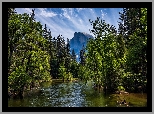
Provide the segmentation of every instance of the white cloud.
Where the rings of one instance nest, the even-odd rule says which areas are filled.
[[[87,11],[88,9],[90,14],[89,17],[96,19],[98,16],[94,9],[90,8],[87,8]]]
[[[74,32],[84,32],[89,33],[89,29],[91,28],[89,21],[87,20],[89,20],[89,16],[91,16],[91,14],[88,14],[88,18],[86,14],[87,14],[86,12],[90,10],[87,7],[84,13],[77,15],[79,14],[73,14],[74,12],[75,11],[71,8],[63,8],[61,13],[57,14],[58,15],[62,18],[54,17],[53,19],[47,18],[46,19],[43,15],[39,15],[42,14],[40,13],[45,11],[45,9],[41,8],[36,8],[36,13],[35,13],[36,15],[35,16],[37,21],[40,21],[42,25],[46,24],[48,29],[50,28],[51,31],[53,36],[57,37],[59,34],[60,33],[66,38],[72,38],[74,34]],[[70,19],[67,22],[62,19],[64,17]],[[31,11],[31,9],[27,9],[26,11],[25,8],[23,12],[27,11]],[[79,10],[83,10],[82,8]],[[73,15],[74,15],[75,16],[70,16]],[[89,26],[86,25],[88,25],[89,23]],[[86,18],[83,18],[84,17]]]
[[[69,12],[72,16],[73,14],[73,8],[69,8]]]
[[[84,8],[76,8],[77,12],[81,12],[79,11],[86,9]]]
[[[80,19],[79,20],[79,21],[82,25],[82,20]]]
[[[91,13],[95,14],[94,10],[91,8],[90,9]]]
[[[89,32],[89,30],[87,26],[86,27],[84,19],[73,16],[70,15],[74,15],[74,10],[67,8],[62,9],[62,10],[63,11],[58,14],[56,14],[60,16],[60,18],[57,17],[57,16],[53,18],[46,18],[47,16],[45,18],[45,16],[41,14],[41,12],[45,14],[46,14],[46,13],[45,9],[41,8],[36,8],[35,11],[35,15],[36,21],[40,21],[43,26],[43,29],[45,24],[47,25],[47,29],[50,29],[51,31],[51,33],[52,37],[56,37],[61,33],[65,39],[66,41],[66,38],[70,38],[69,39],[73,38],[74,34],[74,32]],[[30,8],[26,9],[25,8],[21,8],[16,12],[27,13],[31,11],[31,9]],[[64,16],[69,19],[66,23],[66,21],[62,21]],[[46,12],[49,13],[49,12],[50,11]],[[75,15],[77,15],[76,13]],[[70,27],[71,26],[73,27]]]
[[[53,21],[53,20],[49,18],[45,18],[42,16],[37,16],[36,19],[42,22],[40,23],[43,24],[43,27],[45,23],[47,25],[47,29],[49,29],[50,27],[52,37],[57,37],[59,34],[63,36],[66,41],[66,38],[70,38],[68,39],[73,38],[74,32],[73,30],[68,27],[67,28],[67,23],[66,26],[64,21],[62,22],[61,20],[56,20],[60,22],[59,24],[57,21],[57,23]],[[60,26],[63,24],[61,23],[64,23],[64,26]]]
[[[50,24],[53,23],[51,20],[47,19],[42,16],[37,16],[36,19],[38,21],[40,21],[43,26],[46,24],[48,29],[49,28],[52,30],[56,31],[55,27]],[[52,32],[52,31],[51,30],[51,32]]]
[[[46,8],[16,8],[17,12],[22,14],[23,13],[29,13],[27,14],[31,13],[30,14],[32,13],[32,9],[35,9],[35,16],[39,16],[48,17],[52,17],[58,15],[56,13],[49,11],[51,12],[45,11],[48,9]]]
[[[40,12],[39,15],[41,15],[45,17],[53,17],[57,15],[56,13],[49,11],[51,12],[47,12],[46,9],[46,8],[38,8]]]
[[[94,12],[92,8],[89,9],[90,13],[92,13],[93,16]]]
[[[101,10],[101,14],[103,19],[105,15],[106,15],[108,14],[102,11],[104,10]]]
[[[27,12],[32,13],[32,9],[28,8],[24,8]]]
[[[71,18],[68,13],[67,8],[62,8],[63,12],[63,16],[69,19],[71,19]]]
[[[88,20],[83,20],[80,18],[78,19],[78,18],[72,18],[70,21],[72,22],[72,25],[76,27],[76,31],[73,32],[85,32],[87,33],[90,34],[89,30],[91,28],[91,26],[87,26],[85,23],[87,23]],[[83,23],[84,22],[84,23]],[[89,24],[90,24],[90,23]]]
[[[19,14],[28,13],[28,14],[32,13],[32,8],[15,8],[16,12]]]
[[[92,29],[92,27],[89,22],[89,18],[90,19],[94,21],[97,17],[97,16],[101,17],[101,15],[106,22],[107,23],[116,25],[115,21],[117,21],[118,17],[116,14],[117,13],[115,9],[111,9],[110,14],[111,15],[107,15],[106,11],[104,9],[100,10],[97,13],[97,10],[91,8],[75,8],[77,9],[69,8],[62,8],[62,9],[56,12],[60,12],[58,13],[54,13],[52,9],[52,8],[49,10],[45,8],[36,8],[35,11],[36,16],[35,14],[36,21],[40,21],[44,29],[44,24],[46,24],[48,29],[50,29],[52,37],[56,37],[61,33],[65,39],[66,41],[66,38],[73,38],[74,34],[74,32],[85,32],[89,34],[94,35],[88,31],[90,30],[88,29]],[[16,8],[19,10],[16,12],[21,13],[29,13],[33,12],[30,10],[33,8]],[[45,18],[47,17],[54,17],[52,18]],[[83,10],[84,9],[84,12],[79,12]],[[76,13],[75,11],[76,9]],[[114,16],[115,14],[115,18]]]

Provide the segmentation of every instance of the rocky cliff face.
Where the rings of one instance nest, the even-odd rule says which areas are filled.
[[[87,42],[87,41],[89,38],[93,38],[93,36],[83,32],[76,32],[75,31],[74,36],[70,41],[70,47],[72,52],[72,49],[74,49],[77,56],[78,55],[77,61],[79,57],[79,53],[83,45],[86,46]]]

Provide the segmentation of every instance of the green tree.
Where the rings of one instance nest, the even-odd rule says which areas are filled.
[[[125,42],[125,43],[127,50],[126,70],[126,72],[131,72],[134,76],[132,81],[133,81],[132,87],[130,87],[129,90],[131,90],[131,88],[135,88],[136,90],[134,91],[137,91],[137,88],[139,86],[146,88],[146,84],[147,66],[147,59],[146,55],[147,45],[147,8],[125,8],[123,9],[123,13],[124,14],[120,13],[121,19],[121,23],[123,23],[123,28],[120,28],[120,30],[124,28],[125,28],[125,34],[123,35]],[[125,83],[125,87],[128,85],[124,82],[122,83]],[[127,77],[127,75],[124,80],[126,81]]]
[[[65,62],[65,66],[67,74],[69,71],[70,73],[70,66],[71,60],[70,47],[69,39],[67,37],[67,43],[65,48],[66,50]]]
[[[107,25],[103,19],[103,21],[98,18],[94,22],[92,21],[89,22],[92,24],[93,28],[91,31],[95,36],[95,37],[94,41],[93,39],[89,40],[88,44],[87,45],[87,52],[88,50],[87,57],[87,66],[93,71],[90,71],[93,76],[91,76],[98,88],[99,86],[99,90],[102,85],[104,87],[104,91],[106,91],[106,89],[111,92],[115,91],[117,89],[119,81],[118,78],[120,79],[122,73],[120,73],[123,63],[125,59],[124,52],[124,43],[121,37],[117,35],[117,32],[114,26],[110,26],[108,23]],[[120,56],[118,55],[121,54]]]
[[[42,26],[39,22],[35,22],[34,15],[34,10],[31,11],[33,11],[31,17],[27,14],[25,13],[21,15],[22,14],[12,14],[9,19],[8,22],[8,35],[9,39],[8,44],[8,53],[9,57],[8,60],[9,65],[8,72],[8,84],[9,88],[13,90],[14,96],[19,96],[20,98],[24,98],[23,97],[24,88],[29,85],[33,85],[40,80],[47,81],[51,80],[50,79],[50,72],[49,59],[50,57],[46,50],[45,51],[43,47],[47,46],[46,45],[47,40],[42,37]]]
[[[76,55],[74,49],[72,51],[72,60],[75,61],[76,61]]]
[[[85,49],[84,44],[82,48],[80,51],[80,59],[79,57],[80,61],[80,64],[85,65],[85,58],[86,60],[85,53]]]
[[[75,61],[71,61],[70,66],[70,71],[72,74],[74,78],[78,78],[78,74],[79,66],[77,62]]]

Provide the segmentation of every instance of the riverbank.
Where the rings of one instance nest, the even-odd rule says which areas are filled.
[[[76,82],[80,80],[77,78],[73,78],[70,80],[65,80],[65,82]],[[63,79],[52,79],[53,84],[54,83],[63,82]]]
[[[117,105],[120,106],[125,106],[123,105],[127,106],[131,106],[129,105],[133,106],[137,106],[140,107],[147,106],[146,102],[147,104],[147,94],[145,93],[130,93],[128,94],[110,94],[112,95],[110,96],[114,98],[114,102],[117,102]]]

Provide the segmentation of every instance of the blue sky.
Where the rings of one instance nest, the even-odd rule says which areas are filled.
[[[119,21],[119,12],[123,11],[122,10],[122,8],[35,8],[35,15],[36,21],[40,21],[43,26],[43,29],[45,24],[47,25],[47,29],[49,29],[51,30],[51,34],[53,37],[57,37],[59,34],[63,36],[65,39],[68,38],[70,39],[73,38],[74,34],[74,32],[84,32],[92,35],[94,34],[90,33],[89,29],[92,29],[92,25],[90,24],[89,19],[93,20],[93,21],[97,19],[97,17],[100,17],[103,21],[104,19],[106,23],[114,25],[117,29],[118,28],[118,24],[117,21]],[[26,13],[30,14],[32,12],[32,8],[16,8],[17,13],[24,14],[22,13]]]

